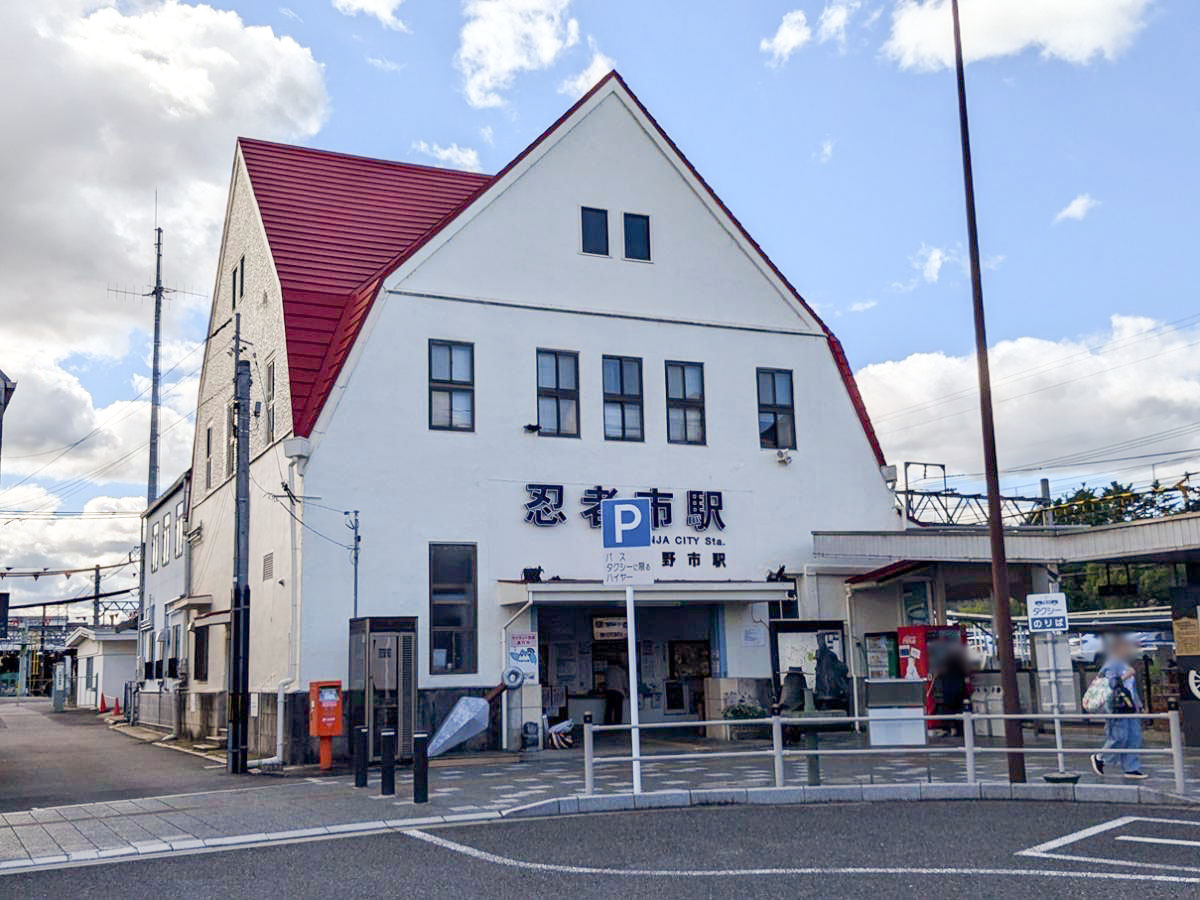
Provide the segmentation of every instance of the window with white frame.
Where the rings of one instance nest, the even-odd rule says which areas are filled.
[[[177,502],[175,509],[175,558],[182,556],[185,537],[184,530],[184,503],[182,500]]]
[[[162,528],[161,563],[164,567],[169,564],[171,556],[171,542],[173,533],[172,524],[172,516],[171,512],[167,512],[163,517]]]
[[[205,449],[204,482],[205,490],[211,489],[212,485],[212,464],[213,442],[213,429],[210,424],[205,431]]]
[[[158,570],[160,530],[160,524],[156,522],[152,525],[150,545],[148,549],[148,553],[150,558],[150,566],[152,573]]]

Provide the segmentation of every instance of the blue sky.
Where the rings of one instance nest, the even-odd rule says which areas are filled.
[[[972,333],[954,81],[943,61],[950,31],[943,0],[822,0],[752,3],[597,0],[289,0],[278,2],[15,0],[0,11],[0,56],[18,89],[0,101],[0,114],[23,125],[26,141],[5,151],[5,170],[16,173],[0,256],[15,285],[3,302],[4,369],[22,384],[6,421],[1,509],[138,509],[144,464],[148,304],[105,291],[110,284],[144,288],[150,277],[154,190],[167,236],[167,283],[191,291],[172,298],[165,326],[174,405],[166,414],[175,445],[164,449],[164,486],[186,463],[195,370],[206,317],[235,136],[240,134],[392,159],[500,168],[573,103],[584,81],[613,64],[717,192],[843,340],[891,460],[938,458],[960,474],[978,471],[978,416],[970,394]],[[995,349],[1001,460],[1009,486],[1024,489],[1045,473],[1063,490],[1081,480],[1134,479],[1188,471],[1200,398],[1200,308],[1191,267],[1200,221],[1200,181],[1194,176],[1198,110],[1200,4],[1177,0],[962,0],[989,335]],[[0,526],[0,554],[22,565],[116,553],[130,535],[19,524]],[[1071,465],[1024,466],[1071,450],[1082,455]],[[54,450],[96,429],[97,435],[59,460]],[[1158,453],[1151,461],[1106,461],[1134,451]],[[130,463],[95,472],[126,453]],[[1103,449],[1128,439],[1129,452]]]

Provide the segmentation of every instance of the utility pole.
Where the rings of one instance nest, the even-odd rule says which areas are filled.
[[[155,226],[156,271],[154,288],[151,293],[154,298],[154,319],[152,361],[151,398],[148,475],[147,484],[147,504],[151,506],[157,498],[159,417],[160,395],[160,360],[162,304],[164,293],[162,281],[162,244],[163,228]]]
[[[247,770],[249,704],[249,612],[250,594],[248,582],[249,524],[249,429],[250,361],[241,358],[240,335],[240,312],[235,317],[234,353],[235,377],[235,511],[234,573],[231,607],[231,654],[228,679],[227,729],[227,771],[231,774],[244,774]]]
[[[98,563],[94,568],[93,595],[93,626],[98,626],[100,623],[100,568]]]
[[[962,48],[961,42],[958,0],[951,0],[960,131],[972,291],[984,458],[988,503],[988,517],[992,564],[993,615],[1000,661],[1004,713],[1010,717],[1020,714],[1014,651],[1007,562],[1005,550],[983,299]],[[1015,751],[1006,755],[1010,782],[1023,783],[1026,779],[1021,722],[1015,718],[1005,718],[1005,745]]]
[[[360,553],[361,537],[359,531],[359,510],[344,512],[345,517],[350,517],[346,524],[353,534],[352,553],[353,577],[353,618],[358,618],[359,557]]]

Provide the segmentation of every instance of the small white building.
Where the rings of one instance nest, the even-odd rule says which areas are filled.
[[[189,592],[190,549],[187,537],[187,520],[191,474],[190,470],[184,472],[142,515],[144,555],[142,577],[143,598],[139,615],[137,655],[138,688],[137,721],[142,724],[174,729],[178,726],[179,708],[188,680],[190,667],[203,669],[206,654],[203,646],[195,647],[190,623],[194,611],[205,609],[204,599]]]
[[[112,626],[84,626],[74,630],[67,638],[66,649],[75,651],[75,704],[82,708],[99,708],[102,695],[110,709],[117,698],[124,704],[126,684],[134,680],[137,655],[137,633],[131,629],[118,631]]]
[[[275,693],[285,697],[287,758],[304,759],[307,688],[311,680],[341,679],[351,717],[375,729],[399,721],[403,733],[437,726],[457,697],[493,689],[517,648],[534,675],[478,744],[513,746],[522,724],[602,709],[611,666],[625,667],[623,592],[601,584],[599,498],[651,496],[659,582],[639,593],[640,683],[633,692],[645,722],[712,718],[741,698],[766,702],[789,660],[776,643],[777,633],[827,634],[834,650],[845,655],[846,573],[821,571],[812,551],[812,530],[901,528],[879,448],[841,346],[614,71],[494,177],[241,139],[237,144],[199,401],[188,532],[191,541],[190,628],[209,653],[204,678],[192,663],[187,710],[192,731],[219,714],[225,684],[234,519],[233,320],[240,316],[242,352],[252,363],[250,544],[252,739],[262,753],[275,744]],[[351,567],[351,510],[359,517],[362,539],[357,581]]]

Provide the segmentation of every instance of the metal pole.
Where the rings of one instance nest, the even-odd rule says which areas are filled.
[[[1013,642],[1007,563],[1005,551],[984,311],[963,60],[960,30],[958,0],[951,0],[958,103],[973,304],[985,474],[987,486],[989,530],[992,562],[992,584],[994,615],[1000,661],[1004,710],[1009,716],[1020,713]],[[1005,719],[1006,746],[1014,750],[1007,757],[1010,782],[1026,782],[1021,722],[1015,719]]]
[[[250,592],[248,580],[249,536],[249,475],[250,361],[240,358],[240,314],[235,314],[234,358],[235,362],[235,527],[234,580],[231,609],[231,654],[229,680],[227,755],[227,771],[231,774],[244,774],[247,770],[249,716],[249,614]]]
[[[775,787],[784,787],[783,743],[782,736],[782,725],[780,715],[776,711],[772,716],[772,731],[773,753]]]
[[[100,622],[100,604],[99,600],[100,588],[100,566],[97,564],[94,571],[94,582],[93,586],[94,590],[93,603],[93,626],[98,626]]]
[[[974,714],[968,709],[963,711],[964,741],[964,749],[965,753],[967,782],[973,785],[976,781]]]
[[[428,787],[428,743],[429,737],[427,733],[418,733],[414,735],[413,744],[414,759],[413,768],[413,802],[418,804],[427,803],[429,798]]]
[[[1065,772],[1065,757],[1063,751],[1063,745],[1060,714],[1061,714],[1060,694],[1058,680],[1057,658],[1058,634],[1046,635],[1050,655],[1051,701],[1053,706],[1055,738],[1057,753],[1058,772]]]
[[[367,783],[368,749],[369,732],[367,726],[355,726],[354,734],[353,759],[354,763],[354,786],[358,788],[365,787]]]
[[[627,644],[630,718],[631,731],[632,783],[634,794],[640,794],[642,790],[642,776],[640,755],[639,707],[637,641],[636,634],[634,586],[626,585]]]
[[[157,497],[159,417],[160,393],[160,354],[162,303],[164,291],[161,276],[162,244],[163,231],[161,227],[155,227],[156,268],[155,285],[152,292],[154,299],[154,318],[152,364],[149,457],[147,487],[147,505],[153,504]]]
[[[585,769],[585,795],[592,795],[594,791],[594,726],[590,719],[590,713],[585,713],[585,719],[583,729]]]
[[[1180,713],[1179,709],[1173,709],[1168,712],[1172,757],[1172,764],[1176,793],[1183,795],[1186,790]]]
[[[353,617],[358,618],[359,559],[361,540],[359,532],[359,510],[355,510],[344,514],[348,516],[352,515],[352,519],[348,524],[353,533],[352,554],[353,576]]]
[[[396,733],[394,729],[386,729],[380,731],[381,741],[381,784],[380,791],[381,795],[395,795],[395,767]]]

